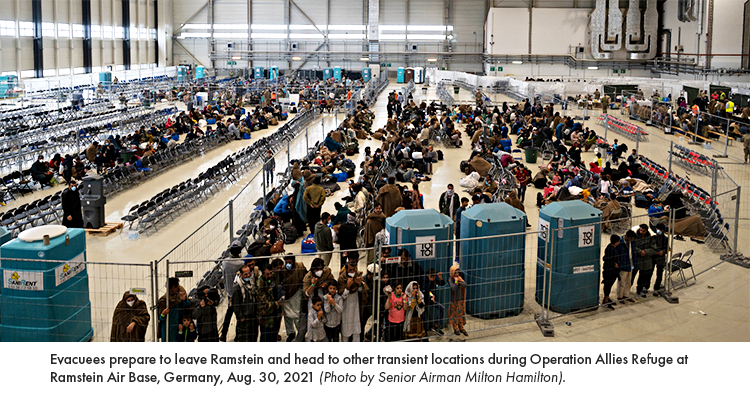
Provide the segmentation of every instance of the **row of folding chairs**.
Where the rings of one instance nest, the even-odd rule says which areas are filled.
[[[647,141],[646,132],[638,126],[607,114],[602,114],[597,117],[597,123],[602,126],[606,126],[610,131],[636,141]]]
[[[158,224],[168,222],[174,219],[174,210],[183,210],[187,206],[197,206],[196,201],[202,202],[221,189],[238,181],[236,174],[243,173],[263,163],[265,152],[269,149],[277,153],[292,136],[290,130],[295,130],[303,123],[309,123],[314,117],[312,112],[307,115],[303,114],[290,121],[297,124],[286,124],[273,134],[257,141],[249,147],[230,155],[194,179],[188,180],[169,189],[133,208],[121,219],[129,224],[130,229],[135,224],[136,229],[147,234],[151,227],[158,232]],[[137,184],[144,178],[149,176],[152,170],[144,168],[140,171],[132,164],[125,168],[129,172],[118,175],[105,176],[105,189],[112,186],[121,186],[123,190]],[[173,166],[188,158],[193,151],[188,151],[187,146],[184,151],[179,151],[167,159],[157,157],[155,161],[164,161]],[[151,160],[142,166],[160,164]]]
[[[13,238],[17,237],[19,233],[27,229],[38,226],[61,223],[63,215],[62,206],[62,193],[66,191],[59,191],[42,199],[36,200],[28,204],[24,204],[16,208],[6,211],[0,215],[0,225],[10,231]]]
[[[641,163],[644,169],[648,173],[653,184],[659,185],[660,198],[666,197],[670,192],[682,192],[685,204],[693,215],[699,215],[707,231],[706,244],[712,249],[721,246],[729,250],[728,237],[731,227],[720,211],[718,202],[712,198],[708,192],[694,184],[685,178],[681,178],[674,174],[670,174],[665,168],[642,156]],[[660,189],[666,184],[667,189]]]
[[[712,175],[714,170],[718,165],[710,158],[702,154],[698,153],[683,146],[678,145],[674,145],[672,150],[669,153],[669,160],[674,160],[673,162],[691,171],[701,173],[705,175]]]

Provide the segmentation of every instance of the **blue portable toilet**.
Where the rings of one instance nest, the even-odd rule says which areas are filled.
[[[99,81],[103,86],[107,86],[111,85],[112,81],[112,73],[108,71],[104,72],[100,72],[99,75]]]
[[[323,69],[323,79],[324,81],[329,79],[332,78],[333,74],[333,69],[329,67],[327,67]]]
[[[467,284],[466,307],[467,313],[485,319],[518,315],[523,310],[525,282],[525,248],[526,214],[506,203],[502,202],[475,205],[465,211],[461,215],[460,267],[465,276]]]
[[[269,79],[272,80],[278,78],[279,74],[279,70],[277,66],[272,66],[269,71]]]
[[[203,66],[197,66],[195,72],[195,77],[196,79],[200,79],[204,78],[205,72],[205,67]]]
[[[333,76],[334,80],[338,82],[342,81],[342,71],[341,67],[334,67],[333,70]]]
[[[254,67],[254,78],[257,79],[261,79],[265,78],[265,72],[264,67],[258,66],[259,67]]]
[[[3,227],[0,227],[0,245],[2,245],[12,240],[12,232]],[[2,292],[2,286],[0,286],[0,295]],[[1,318],[1,314],[0,312],[0,316]],[[0,337],[0,341],[2,340]],[[1,311],[1,306],[0,309]]]
[[[183,81],[187,80],[187,67],[183,66],[178,66],[177,69],[177,80],[179,81]]]
[[[26,342],[31,341],[68,342],[89,341],[93,335],[88,275],[86,267],[86,250],[85,233],[83,229],[69,228],[59,225],[47,225],[29,229],[21,233],[18,238],[3,245],[0,250],[3,279],[0,294],[0,340],[7,342]],[[49,235],[50,243],[45,246],[42,235]]]
[[[362,77],[365,83],[369,82],[371,80],[372,76],[371,72],[372,72],[371,68],[367,67],[366,67],[362,69]]]
[[[403,210],[386,219],[386,230],[389,236],[389,245],[410,244],[398,248],[406,248],[409,252],[412,259],[418,262],[425,272],[432,267],[437,271],[447,273],[453,262],[453,252],[452,243],[444,243],[434,244],[430,242],[453,240],[453,222],[451,218],[438,212],[434,209],[424,209],[422,210]],[[397,252],[392,252],[392,256],[397,256]]]
[[[598,305],[600,273],[601,211],[581,200],[555,202],[540,209],[539,217],[538,254],[537,263],[535,299],[541,304],[548,301],[543,299],[545,283],[545,261],[547,261],[547,283],[549,303],[549,309],[556,312],[566,313],[592,307]],[[554,235],[547,235],[550,229],[555,229]],[[547,241],[551,246],[547,250]]]
[[[397,70],[397,83],[405,83],[405,68],[403,67],[398,67]]]

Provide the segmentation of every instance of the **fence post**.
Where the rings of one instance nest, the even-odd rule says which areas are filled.
[[[604,114],[605,130],[604,137],[604,141],[606,142],[608,141],[607,137],[608,133],[608,128],[609,116],[608,114]]]
[[[668,250],[668,263],[665,269],[671,269],[672,258],[674,246],[674,225],[676,210],[671,208],[669,211],[668,232],[670,240]],[[667,271],[667,275],[663,278],[664,282],[663,290],[661,295],[664,299],[670,303],[679,303],[679,298],[672,296],[671,282]]]
[[[372,342],[379,342],[381,331],[385,330],[378,327],[383,325],[379,321],[381,313],[380,311],[382,306],[381,300],[382,286],[382,275],[384,271],[384,267],[381,261],[380,257],[382,250],[382,244],[378,243],[378,247],[375,251],[376,257],[376,261],[373,262],[378,264],[380,269],[378,275],[377,283],[375,286],[376,298],[375,305],[373,308],[373,323],[372,330],[373,328]]]
[[[736,255],[740,253],[738,250],[738,244],[739,224],[739,220],[741,201],[741,186],[738,185],[736,192],[737,197],[736,202],[736,207],[734,221],[734,241],[732,252],[732,254]]]
[[[670,150],[668,158],[669,158],[668,165],[668,171],[671,176],[672,170],[672,159],[673,155],[672,155],[674,148],[674,142],[672,141],[670,141]]]
[[[169,281],[168,283],[169,275],[169,261],[167,258],[166,263],[166,272],[165,285],[166,293],[165,297],[166,301],[166,307],[169,308]],[[171,312],[171,308],[165,319],[165,332],[162,336],[162,341],[169,342],[169,320]],[[160,314],[162,312],[157,312]],[[158,306],[157,309],[158,311]]]
[[[234,220],[233,222],[234,215],[233,204],[234,200],[230,199],[228,204],[229,214],[229,219],[228,223],[229,227],[229,243],[231,244],[233,240],[234,230]]]
[[[641,135],[642,135],[641,130],[642,130],[640,126],[637,126],[636,128],[636,132],[637,134],[635,140],[636,138],[636,151],[637,153],[641,152],[639,150]]]
[[[291,162],[291,158],[290,157],[291,153],[290,152],[290,142],[288,139],[287,144],[287,161],[288,167]]]
[[[718,168],[718,162],[714,159],[712,162],[712,171],[711,192],[711,197],[712,199],[716,198],[717,192],[717,182],[718,172],[717,174]]]
[[[305,130],[305,134],[306,150],[305,155],[306,157],[309,153],[309,128],[306,128]]]
[[[158,317],[159,315],[156,294],[158,292],[158,288],[157,284],[158,280],[158,261],[152,261],[151,264],[151,284],[152,288],[151,293],[151,302],[152,312],[156,310],[156,315],[151,319],[152,325],[152,342],[157,342]]]

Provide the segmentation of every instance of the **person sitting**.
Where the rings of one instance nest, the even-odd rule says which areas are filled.
[[[53,186],[52,182],[51,182],[54,176],[49,170],[48,164],[44,160],[43,156],[41,154],[37,161],[32,165],[31,170],[31,175],[33,180],[39,182],[40,186],[48,185]]]

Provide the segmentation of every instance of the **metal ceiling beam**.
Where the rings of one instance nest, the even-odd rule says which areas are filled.
[[[302,16],[302,17],[310,23],[315,29],[317,31],[322,35],[323,35],[326,42],[328,37],[326,33],[322,31],[310,17],[293,1],[289,0],[290,5],[294,7]]]
[[[173,43],[178,45],[185,53],[195,61],[199,63],[200,65],[205,67],[209,67],[209,65],[204,64],[196,57],[189,51],[188,51],[186,47],[181,44],[177,39],[173,39]]]
[[[174,31],[172,35],[175,36],[181,32],[185,25],[189,23],[191,21],[201,12],[209,5],[209,1],[206,1],[196,12],[187,19]]]

